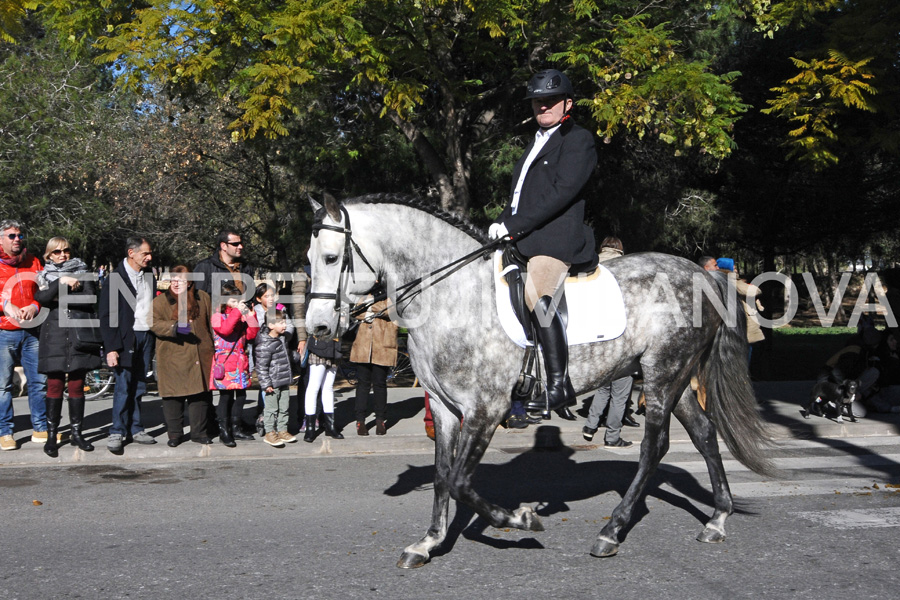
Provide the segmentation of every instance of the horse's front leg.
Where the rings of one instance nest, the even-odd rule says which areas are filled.
[[[543,525],[532,507],[522,507],[511,511],[488,502],[474,491],[471,485],[471,479],[487,448],[498,426],[508,410],[508,402],[485,402],[475,404],[475,410],[464,419],[456,455],[448,480],[450,495],[456,500],[470,507],[491,525],[498,528],[511,528],[534,531],[544,531]]]
[[[700,407],[689,386],[683,394],[674,411],[676,417],[686,429],[694,445],[706,461],[714,496],[714,512],[712,517],[706,524],[704,529],[697,537],[698,541],[709,543],[721,542],[725,540],[725,521],[733,511],[733,500],[727,480],[718,445],[715,425]]]
[[[447,534],[449,523],[448,517],[449,495],[448,480],[460,435],[460,420],[439,398],[431,394],[429,399],[435,427],[435,468],[434,495],[431,525],[423,538],[416,543],[405,548],[396,566],[403,568],[416,568],[422,566],[429,560],[431,551],[442,543]]]

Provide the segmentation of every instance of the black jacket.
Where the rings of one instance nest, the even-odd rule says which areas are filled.
[[[124,259],[109,276],[101,292],[99,310],[100,327],[103,340],[104,349],[105,353],[114,352],[119,352],[119,365],[124,368],[130,368],[135,347],[135,337],[134,328],[135,318],[133,302],[136,297],[136,291],[132,284],[125,267]],[[145,280],[149,279],[154,296],[156,291],[156,279],[148,269],[145,273]],[[117,297],[114,312],[111,296],[114,292]],[[131,295],[131,303],[124,294],[124,290],[128,290]]]
[[[260,389],[264,390],[270,386],[274,388],[289,386],[293,376],[290,358],[286,344],[285,336],[274,338],[266,333],[260,333],[254,340],[254,355],[258,381]]]
[[[80,370],[91,370],[99,368],[101,364],[99,349],[96,353],[83,352],[75,348],[75,328],[71,326],[61,326],[61,318],[64,325],[68,315],[61,313],[59,301],[60,282],[59,279],[49,283],[48,289],[35,292],[35,300],[51,311],[41,326],[39,341],[38,368],[39,373],[69,373]],[[81,280],[82,288],[77,291],[67,291],[67,312],[74,310],[89,313],[93,313],[96,289],[95,282],[88,280]],[[87,318],[86,314],[72,318]]]
[[[217,252],[211,256],[198,262],[194,269],[194,273],[199,273],[203,275],[203,278],[195,282],[195,289],[201,290],[207,292],[215,301],[217,299],[212,292],[212,284],[213,280],[212,275],[215,273],[232,275],[232,271],[220,260]],[[253,272],[251,267],[245,263],[241,263],[240,272],[245,275],[249,276],[252,280],[253,276]],[[225,277],[222,282],[227,281],[232,277]]]
[[[527,257],[541,255],[554,257],[564,262],[575,264],[590,263],[597,260],[593,230],[584,223],[585,201],[580,195],[597,164],[597,156],[594,137],[590,132],[568,120],[553,133],[530,166],[522,187],[517,212],[513,216],[511,200],[497,220],[507,227],[520,253]],[[533,139],[515,166],[511,188],[511,197],[526,159],[535,143]]]

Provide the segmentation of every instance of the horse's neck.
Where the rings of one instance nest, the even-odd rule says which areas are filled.
[[[480,312],[481,298],[479,294],[490,282],[490,263],[479,258],[433,285],[429,275],[479,248],[481,243],[453,226],[429,214],[405,207],[390,206],[391,213],[378,214],[378,210],[364,211],[357,218],[367,233],[366,245],[374,255],[377,247],[379,267],[384,273],[390,296],[400,287],[421,278],[426,278],[422,285],[425,289],[406,306],[401,305],[401,322],[411,330],[439,333],[449,327],[458,326],[470,316]],[[424,315],[426,318],[415,318],[411,315]]]
[[[388,278],[394,280],[395,287],[430,273],[477,249],[481,245],[470,236],[438,218],[421,211],[397,205],[388,205],[382,214],[377,210],[362,211],[354,218],[360,222],[371,242],[365,246],[378,249],[380,267]],[[354,222],[354,229],[360,227]]]

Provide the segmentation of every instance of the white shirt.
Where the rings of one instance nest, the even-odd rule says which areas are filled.
[[[511,211],[514,216],[517,212],[517,209],[524,180],[531,165],[546,143],[551,135],[561,126],[557,125],[547,130],[539,129],[535,135],[535,142],[524,163],[514,190],[511,206]]]
[[[150,276],[141,271],[135,271],[126,260],[124,266],[131,282],[137,293],[136,302],[134,309],[135,320],[134,327],[134,331],[147,331],[150,329],[149,320],[149,315],[153,296],[150,284]]]

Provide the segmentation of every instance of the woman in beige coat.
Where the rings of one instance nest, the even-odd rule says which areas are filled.
[[[212,396],[208,383],[214,355],[213,337],[210,325],[211,313],[211,300],[208,294],[195,288],[193,282],[187,281],[188,268],[180,264],[172,269],[169,289],[155,298],[152,304],[153,319],[151,329],[157,338],[156,347],[158,387],[168,432],[168,445],[173,448],[180,444],[183,434],[183,421],[185,402],[188,408],[191,441],[202,444],[211,444],[207,429]]]
[[[390,368],[397,364],[397,325],[391,321],[387,311],[388,301],[382,301],[375,304],[363,315],[357,317],[361,322],[351,350],[350,361],[356,363],[358,382],[356,392],[357,433],[361,436],[368,436],[368,431],[365,421],[368,411],[367,407],[370,388],[373,393],[377,435],[386,435],[385,417],[387,402],[386,381]]]

